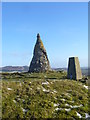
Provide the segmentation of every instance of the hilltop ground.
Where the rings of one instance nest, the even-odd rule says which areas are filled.
[[[88,90],[88,85],[87,83],[83,83],[79,81],[71,80],[67,80],[66,77],[66,73],[64,72],[57,72],[53,71],[55,72],[41,73],[31,73],[33,74],[27,73],[3,73],[1,74],[2,82],[2,117],[5,118],[9,119],[13,118],[18,119],[23,118],[27,120],[27,119],[34,118],[60,118],[60,119],[64,118],[75,119],[81,118],[86,119],[89,115],[90,112],[88,108],[88,97],[89,99]]]

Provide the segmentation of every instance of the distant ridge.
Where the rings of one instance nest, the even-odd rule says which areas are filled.
[[[28,66],[6,66],[4,67],[0,67],[0,71],[5,72],[28,72],[29,68]],[[88,71],[90,71],[90,67],[89,69],[86,67],[81,67],[82,75],[86,75],[87,76],[88,75]],[[52,70],[59,71],[67,71],[67,68],[52,68]],[[90,73],[89,74],[90,76]]]
[[[28,66],[6,66],[4,67],[0,67],[0,71],[5,72],[11,72],[15,71],[20,72],[26,72],[30,69],[29,68]]]

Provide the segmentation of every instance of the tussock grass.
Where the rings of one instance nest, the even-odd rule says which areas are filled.
[[[84,87],[85,83],[81,83],[80,81],[70,80],[66,79],[66,73],[64,72],[49,72],[47,73],[31,73],[33,74],[27,73],[3,73],[1,77],[2,77],[2,117],[5,118],[9,119],[13,118],[18,119],[22,118],[26,119],[35,118],[61,118],[78,119],[77,112],[81,115],[84,120],[85,118],[85,113],[86,113],[90,112],[88,108],[88,89],[87,89]]]

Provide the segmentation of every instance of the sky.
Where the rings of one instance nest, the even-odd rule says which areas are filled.
[[[77,56],[79,59],[81,68],[82,67],[87,67],[88,65],[88,3],[82,2],[73,3],[67,2],[69,3],[63,2],[56,3],[54,2],[45,2],[47,3],[41,2],[12,2],[13,3],[7,2],[9,3],[2,3],[2,66],[21,66],[30,65],[31,60],[33,56],[33,51],[36,40],[37,33],[40,33],[41,39],[42,40],[47,52],[51,67],[54,68],[67,67],[68,65],[68,61],[69,57],[72,57]]]
[[[90,1],[90,0],[0,0],[3,2],[86,2]]]

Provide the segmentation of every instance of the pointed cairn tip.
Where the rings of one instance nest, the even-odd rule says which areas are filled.
[[[38,32],[37,37],[38,40],[40,38],[40,34]]]

